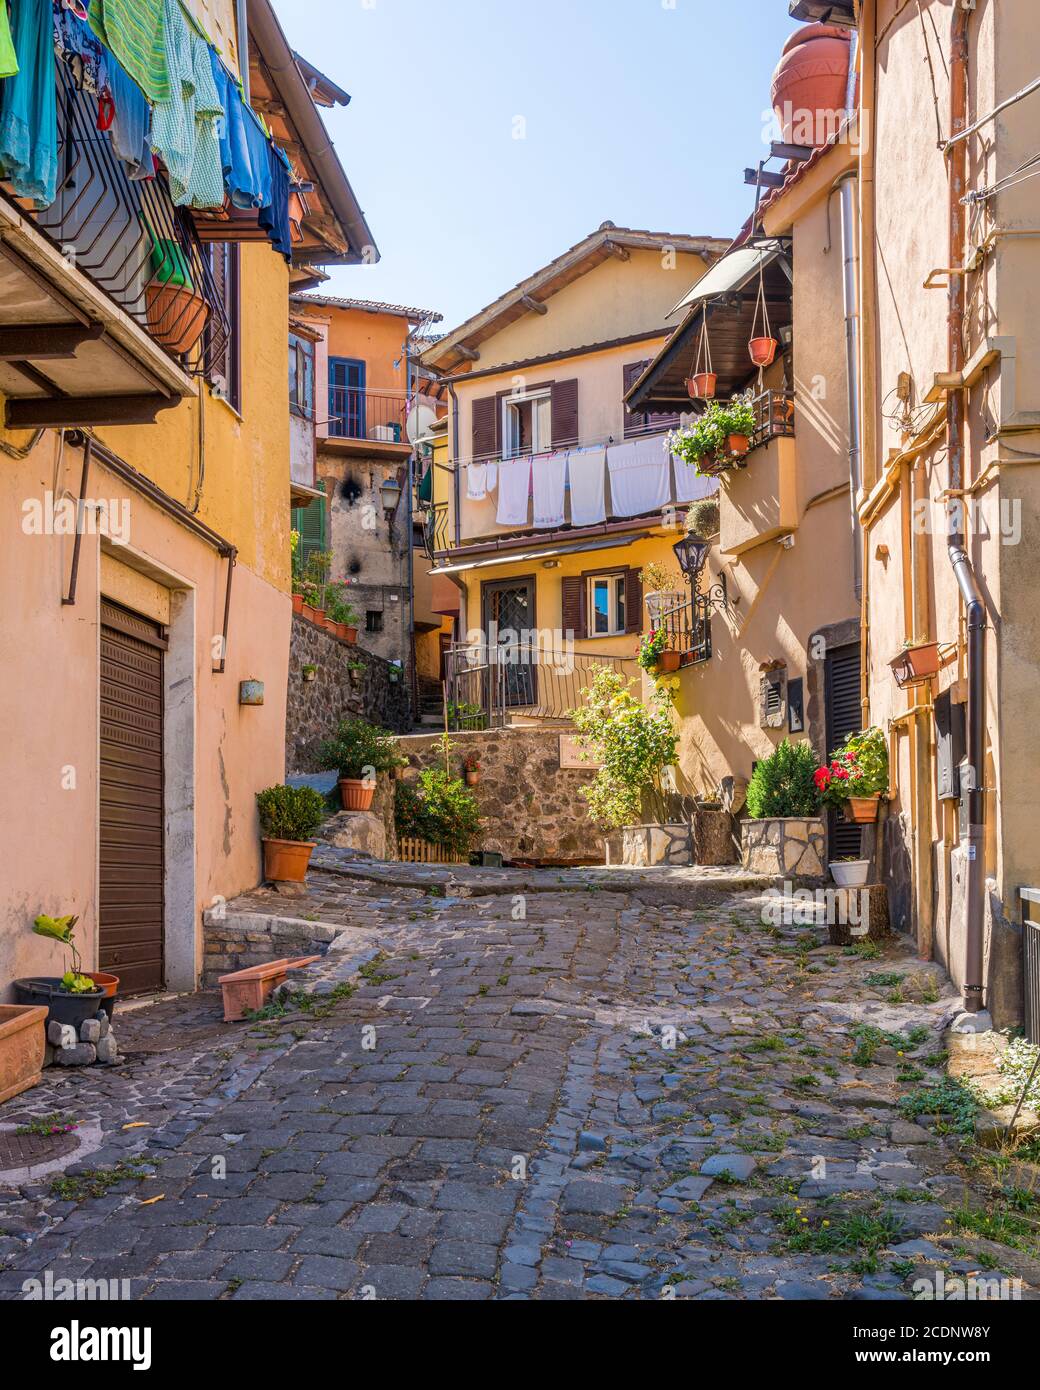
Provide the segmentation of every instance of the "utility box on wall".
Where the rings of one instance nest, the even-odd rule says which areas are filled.
[[[936,697],[934,703],[934,714],[936,729],[937,795],[940,800],[959,800],[961,791],[960,765],[965,755],[965,729],[966,719],[965,706],[953,702],[951,692],[946,691]]]

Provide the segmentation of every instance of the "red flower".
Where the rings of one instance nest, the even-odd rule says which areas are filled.
[[[821,792],[825,791],[831,779],[831,774],[828,768],[820,766],[814,774],[814,779],[817,789]]]

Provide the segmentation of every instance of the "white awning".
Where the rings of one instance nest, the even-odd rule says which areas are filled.
[[[431,576],[451,574],[506,564],[548,559],[558,555],[612,548],[626,547],[637,541],[647,539],[648,532],[638,532],[633,534],[628,533],[555,545],[526,551],[499,552],[487,558],[474,559],[445,566],[428,571]]]
[[[687,310],[700,301],[739,290],[763,268],[777,258],[782,249],[780,242],[773,241],[752,246],[740,247],[715,263],[665,317],[670,318],[681,310]]]

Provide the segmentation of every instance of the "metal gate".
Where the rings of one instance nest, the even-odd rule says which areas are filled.
[[[166,644],[162,628],[142,617],[103,600],[101,609],[100,710],[100,824],[99,969],[119,975],[123,994],[136,994],[162,989],[164,982],[163,931],[164,926],[163,663]]]
[[[825,667],[825,719],[828,757],[850,733],[858,733],[862,726],[861,685],[861,656],[859,643],[854,643],[827,651]],[[862,847],[861,826],[845,821],[833,808],[828,815],[829,854],[832,859],[860,855]]]

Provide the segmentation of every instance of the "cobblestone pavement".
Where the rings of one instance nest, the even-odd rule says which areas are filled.
[[[798,1298],[906,1298],[916,1278],[977,1272],[1040,1284],[1040,1260],[999,1243],[989,1213],[1007,1204],[991,1164],[966,1164],[957,1133],[936,1133],[898,1099],[940,1077],[941,1028],[955,1004],[944,976],[893,940],[878,959],[822,945],[819,929],[763,926],[762,901],[753,892],[700,894],[686,882],[687,908],[675,906],[667,875],[622,892],[595,880],[486,894],[476,879],[453,897],[439,881],[403,887],[318,871],[292,913],[352,927],[350,950],[333,950],[306,975],[311,993],[282,1014],[249,1024],[223,1025],[216,994],[171,1000],[116,1016],[125,1064],[60,1074],[0,1110],[0,1123],[48,1113],[101,1124],[101,1147],[61,1175],[0,1193],[0,1297],[20,1298],[27,1278],[128,1279],[131,1297],[178,1299]],[[285,900],[259,893],[238,901],[236,910],[286,911]],[[1025,1190],[1040,1171],[1018,1163],[1013,1186]]]

